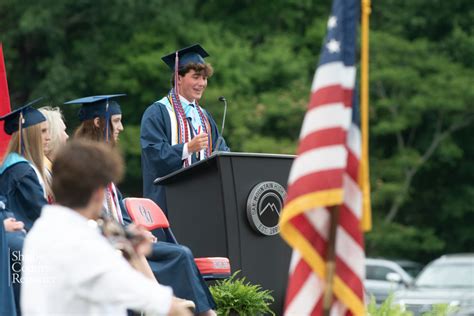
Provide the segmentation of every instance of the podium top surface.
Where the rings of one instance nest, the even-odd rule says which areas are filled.
[[[162,185],[170,183],[174,179],[176,175],[181,174],[187,174],[192,172],[192,170],[200,169],[204,167],[215,163],[218,158],[229,158],[233,157],[250,158],[265,158],[288,159],[293,159],[297,156],[294,155],[284,154],[256,153],[238,152],[221,152],[216,153],[212,155],[207,159],[199,161],[185,168],[180,169],[173,172],[165,176],[157,178],[153,181],[155,185]]]

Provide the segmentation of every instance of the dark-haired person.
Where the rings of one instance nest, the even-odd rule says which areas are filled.
[[[219,148],[215,148],[220,137],[216,124],[212,117],[199,103],[206,88],[208,78],[212,76],[213,72],[212,66],[203,60],[210,55],[198,44],[196,44],[165,56],[162,59],[173,72],[172,82],[173,86],[168,95],[150,105],[142,117],[140,138],[142,153],[143,195],[153,200],[168,214],[164,188],[153,184],[154,180],[195,162],[209,157],[214,150],[225,151],[229,150],[224,140],[219,141]],[[176,70],[175,63],[179,64]]]
[[[36,222],[26,238],[24,248],[24,270],[21,303],[23,315],[126,315],[126,309],[143,311],[151,315],[190,315],[190,312],[173,298],[171,288],[159,285],[131,267],[131,266],[99,231],[95,222],[102,214],[103,197],[107,186],[110,182],[119,181],[123,173],[123,162],[119,154],[110,147],[100,143],[75,140],[65,146],[58,153],[53,165],[52,188],[57,204],[45,206],[40,217]],[[136,249],[146,249],[145,245]]]
[[[216,315],[213,310],[215,304],[207,286],[201,276],[194,262],[194,258],[191,252],[187,247],[162,241],[153,244],[152,252],[148,257],[151,268],[160,283],[171,286],[176,296],[185,299],[193,301],[196,306],[196,312],[200,315]],[[66,102],[68,104],[82,104],[79,114],[81,123],[74,133],[74,139],[84,139],[101,142],[106,142],[113,147],[117,144],[120,133],[124,130],[120,105],[116,100],[120,95],[103,95],[83,98]],[[106,197],[103,208],[117,221],[123,225],[128,225],[131,221],[122,201],[122,195],[113,182],[106,189]]]

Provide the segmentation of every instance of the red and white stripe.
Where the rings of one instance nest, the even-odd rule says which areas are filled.
[[[333,62],[320,66],[317,70],[313,81],[311,98],[301,131],[298,155],[294,162],[289,176],[287,204],[298,197],[314,192],[342,188],[344,192],[344,200],[340,208],[340,218],[337,229],[336,246],[336,274],[363,302],[363,280],[365,275],[364,264],[365,259],[363,237],[359,224],[362,212],[362,193],[358,183],[359,162],[361,154],[361,134],[359,128],[351,122],[352,108],[352,94],[355,83],[355,67],[347,67],[341,62]],[[293,251],[285,309],[286,316],[321,315],[323,306],[324,281],[314,272],[298,251]],[[321,257],[325,258],[329,228],[330,214],[327,208],[322,207],[308,210],[302,214],[294,217],[289,221],[311,244]],[[340,298],[334,297],[331,315],[352,315],[351,311],[341,302]]]

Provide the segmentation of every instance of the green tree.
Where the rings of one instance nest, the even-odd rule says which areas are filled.
[[[216,68],[202,103],[213,115],[220,126],[224,108],[217,98],[226,95],[229,105],[225,137],[233,151],[294,153],[332,1],[289,0],[261,1],[239,0],[178,0],[174,1],[158,0],[143,1],[123,0],[58,0],[24,1],[0,0],[0,40],[3,44],[12,103],[18,105],[39,96],[47,96],[47,104],[60,105],[66,100],[88,95],[125,92],[128,97],[121,99],[125,128],[120,143],[127,162],[126,178],[120,189],[127,195],[140,196],[142,188],[139,137],[140,119],[145,108],[166,93],[170,87],[170,73],[159,57],[178,48],[199,41],[212,55],[207,59]],[[381,0],[372,2],[371,29],[371,132],[371,177],[375,228],[367,237],[368,255],[405,257],[425,261],[444,252],[473,250],[474,240],[469,225],[474,218],[474,151],[471,141],[473,131],[473,103],[474,3],[470,0],[447,1],[435,0],[415,0],[409,1]],[[69,133],[77,126],[77,106],[64,107]]]

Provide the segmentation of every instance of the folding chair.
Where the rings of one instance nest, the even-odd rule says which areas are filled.
[[[125,198],[123,201],[130,216],[134,223],[141,226],[150,231],[157,229],[163,229],[169,242],[177,244],[178,243],[171,229],[168,219],[159,206],[152,200],[145,198]],[[205,280],[222,279],[230,277],[231,271],[229,259],[224,257],[206,257],[202,258],[195,258],[195,262],[201,274]]]

